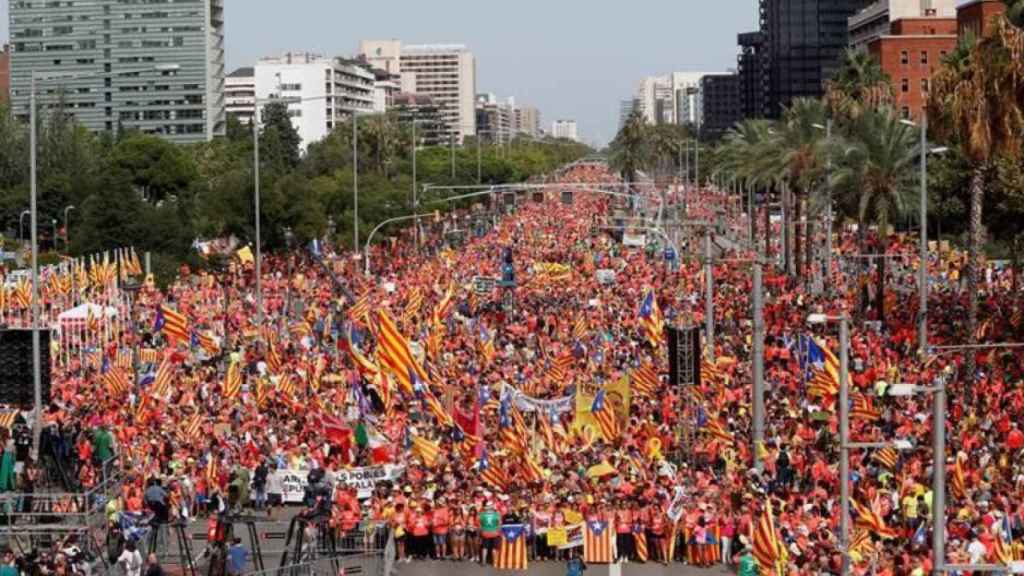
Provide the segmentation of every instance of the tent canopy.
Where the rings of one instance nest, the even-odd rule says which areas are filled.
[[[76,307],[68,310],[60,314],[58,318],[61,323],[71,323],[88,320],[89,316],[99,319],[104,317],[108,318],[112,318],[118,315],[117,309],[112,307],[106,307],[93,303],[84,303]]]

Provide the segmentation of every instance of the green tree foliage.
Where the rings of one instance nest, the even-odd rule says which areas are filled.
[[[131,245],[154,254],[154,266],[160,273],[173,274],[181,263],[198,263],[192,245],[195,239],[234,235],[244,243],[252,243],[255,236],[252,128],[230,120],[227,137],[181,147],[150,135],[124,129],[117,138],[99,137],[83,129],[58,104],[46,110],[39,124],[39,229],[43,249],[49,249],[50,218],[63,222],[63,209],[73,203],[70,253],[91,253]],[[270,105],[263,109],[260,135],[261,233],[264,250],[277,250],[286,246],[286,230],[292,231],[295,241],[304,243],[334,231],[336,240],[351,246],[355,211],[351,123],[342,123],[321,142],[310,143],[305,155],[300,155],[300,141],[283,105]],[[416,157],[421,210],[447,209],[448,203],[429,203],[450,193],[441,191],[423,192],[423,184],[448,185],[476,184],[479,175],[483,185],[520,181],[547,172],[590,153],[588,147],[563,141],[517,141],[503,146],[481,145],[471,139],[463,146],[419,147]],[[392,114],[359,117],[359,227],[361,244],[376,223],[413,211],[413,159],[411,130]],[[0,109],[0,229],[17,232],[19,214],[28,208],[28,127]],[[455,178],[450,169],[454,155]]]

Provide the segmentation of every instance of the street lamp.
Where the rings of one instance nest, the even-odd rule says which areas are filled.
[[[949,148],[941,147],[929,150],[927,140],[927,132],[928,122],[927,115],[922,113],[920,125],[920,153],[921,157],[920,178],[919,218],[920,230],[919,250],[920,254],[919,273],[918,350],[920,354],[924,354],[928,348],[927,320],[928,300],[928,277],[927,264],[928,260],[927,235],[927,158],[929,153],[941,154],[946,152]],[[918,127],[916,123],[904,118],[901,123],[910,127]]]
[[[33,417],[33,453],[38,456],[42,424],[42,388],[41,384],[42,372],[40,353],[39,319],[40,315],[39,302],[39,291],[37,198],[38,194],[37,161],[37,85],[49,82],[99,76],[100,72],[46,74],[32,71],[30,77],[30,231],[32,281],[31,290],[31,313],[34,404]],[[146,68],[120,71],[113,73],[119,75],[138,74],[151,71],[167,72],[177,70],[181,67],[176,64],[163,64]]]
[[[825,281],[831,280],[832,261],[833,223],[833,208],[832,189],[831,182],[827,180],[831,174],[832,169],[831,150],[828,150],[826,160],[827,164],[826,171],[826,177],[828,189],[828,200],[826,210],[826,244]],[[826,134],[826,145],[831,147],[832,139],[832,120],[829,118],[824,126],[818,123],[811,124],[815,129],[824,130]]]
[[[807,319],[808,324],[821,325],[831,322],[839,322],[840,348],[840,395],[839,399],[840,419],[839,425],[840,445],[840,469],[839,473],[840,489],[840,528],[839,545],[842,552],[842,576],[848,576],[850,572],[850,560],[848,552],[849,540],[849,441],[849,381],[848,368],[849,346],[849,319],[847,315],[835,316],[828,316],[824,314],[810,314]]]

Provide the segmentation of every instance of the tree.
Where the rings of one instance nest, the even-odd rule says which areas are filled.
[[[1006,18],[1012,23],[1019,28],[1024,28],[1024,0],[1003,0],[1007,5]]]
[[[115,167],[127,171],[135,188],[140,191],[144,199],[154,202],[162,201],[170,195],[178,195],[188,188],[198,175],[194,160],[185,149],[154,135],[138,133],[117,142],[111,154],[111,160]]]
[[[970,230],[968,242],[967,287],[969,300],[968,315],[968,342],[977,343],[978,297],[981,252],[984,240],[982,215],[985,192],[985,174],[999,157],[1020,159],[1024,134],[1024,60],[1020,57],[1024,49],[1024,31],[1010,25],[1006,18],[998,18],[992,35],[979,41],[968,40],[959,46],[933,80],[933,90],[927,109],[939,134],[958,143],[972,167],[969,196],[970,216]],[[968,377],[973,381],[975,374],[974,354],[967,356]]]
[[[890,225],[906,212],[914,193],[916,182],[913,166],[917,157],[916,132],[902,123],[891,109],[870,110],[860,115],[845,143],[845,154],[836,155],[837,163],[832,173],[832,183],[835,188],[853,196],[849,201],[856,204],[858,223],[872,222],[877,226],[880,243],[879,253],[884,254],[888,247]],[[885,294],[887,263],[885,258],[880,258],[878,264],[876,307],[879,321],[885,322]],[[860,251],[864,252],[862,235]]]
[[[615,138],[610,144],[611,156],[610,160],[612,167],[621,173],[623,179],[628,183],[634,182],[638,171],[642,170],[648,162],[648,149],[649,143],[647,139],[648,126],[642,114],[638,111],[633,111],[623,124]]]
[[[767,189],[776,184],[776,179],[770,170],[765,170],[764,159],[770,158],[773,124],[770,120],[752,119],[743,121],[727,131],[716,154],[719,169],[734,174],[748,186],[759,187]],[[764,236],[765,253],[769,253],[771,235],[770,210],[765,210]],[[755,211],[751,209],[752,218]]]
[[[803,277],[804,268],[802,259],[800,225],[793,226],[793,222],[800,223],[804,214],[804,202],[824,177],[825,159],[824,148],[826,144],[825,133],[817,127],[825,124],[826,110],[821,100],[798,98],[784,112],[782,121],[775,128],[766,160],[769,168],[776,177],[785,183],[790,193],[782,195],[789,224],[783,224],[793,231],[793,258],[787,258],[791,272]],[[790,251],[790,241],[786,239],[786,253]]]
[[[832,117],[845,121],[853,122],[867,111],[890,105],[893,100],[891,79],[882,69],[879,61],[866,51],[848,49],[845,53],[842,63],[831,80],[826,81],[825,102]]]
[[[261,115],[262,126],[260,138],[261,168],[264,164],[271,170],[280,175],[299,167],[301,138],[292,123],[288,111],[287,105],[279,102],[274,102],[263,107]]]

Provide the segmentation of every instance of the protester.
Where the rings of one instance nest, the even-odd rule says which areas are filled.
[[[838,355],[835,327],[807,325],[811,313],[851,314],[850,369],[854,443],[912,439],[914,452],[850,451],[853,500],[880,520],[871,526],[855,512],[855,573],[898,564],[897,576],[930,567],[931,493],[931,400],[889,397],[883,392],[893,383],[933,385],[945,378],[949,399],[949,557],[992,559],[993,535],[1007,529],[1020,542],[1024,504],[1024,394],[1020,356],[1013,350],[979,353],[978,374],[963,375],[963,353],[922,360],[915,352],[916,268],[924,264],[934,280],[928,328],[932,346],[961,342],[966,296],[959,286],[960,255],[934,253],[922,264],[912,240],[896,237],[887,247],[893,296],[882,310],[859,306],[874,287],[862,277],[856,229],[839,229],[832,280],[821,294],[767,265],[764,278],[766,442],[754,448],[751,437],[752,291],[748,249],[724,250],[713,267],[715,336],[695,387],[672,389],[665,342],[651,328],[653,307],[674,327],[704,324],[702,263],[628,245],[607,226],[630,212],[629,202],[573,188],[573,184],[619,183],[604,165],[582,163],[557,175],[573,202],[524,200],[499,220],[477,206],[403,232],[360,255],[371,263],[324,246],[319,255],[265,256],[262,267],[264,325],[257,325],[254,267],[241,259],[223,270],[185,268],[165,291],[146,283],[130,301],[114,285],[87,290],[109,299],[127,318],[80,331],[54,357],[52,396],[62,415],[56,429],[79,425],[71,453],[87,478],[116,455],[125,483],[123,511],[151,510],[172,519],[268,505],[279,472],[330,474],[392,464],[402,473],[370,491],[314,496],[308,509],[329,511],[332,529],[345,541],[363,522],[393,535],[398,559],[450,558],[493,563],[504,523],[528,525],[531,558],[565,559],[579,543],[549,545],[549,536],[591,520],[608,522],[620,560],[712,564],[739,561],[741,573],[751,573],[751,530],[771,505],[789,574],[838,572],[838,419],[835,390],[821,390],[807,342]],[[694,219],[742,225],[725,194],[713,189],[663,189],[642,185],[639,201],[653,217],[662,199]],[[989,342],[1021,337],[1021,303],[1006,272],[995,272],[982,288],[982,317]],[[701,244],[698,236],[672,233],[684,257]],[[175,311],[188,323],[184,334],[175,334]],[[599,393],[612,417],[593,412]],[[119,370],[132,382],[124,391],[115,386]],[[752,469],[755,452],[764,467]]]

